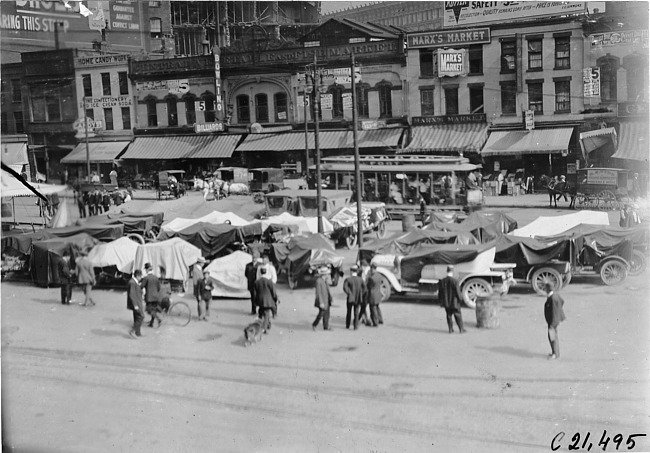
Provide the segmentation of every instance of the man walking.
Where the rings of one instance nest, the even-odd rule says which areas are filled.
[[[251,314],[253,315],[257,314],[256,307],[255,284],[256,280],[258,260],[260,264],[262,260],[253,256],[252,261],[246,265],[245,270],[245,276],[247,281],[247,285],[251,298]]]
[[[560,359],[560,354],[559,339],[557,329],[560,323],[566,319],[563,309],[564,301],[560,295],[553,292],[553,286],[549,283],[544,284],[544,290],[547,294],[547,298],[544,307],[544,313],[548,328],[548,337],[551,348],[551,354],[549,354],[549,359]]]
[[[129,281],[127,287],[127,308],[133,312],[133,317],[134,321],[132,330],[128,334],[135,339],[142,337],[141,332],[141,326],[144,319],[144,310],[142,294],[142,289],[140,286],[140,280],[142,276],[142,272],[138,269],[136,269],[133,274],[132,278]]]
[[[69,305],[71,300],[72,290],[72,274],[69,263],[70,257],[67,251],[62,257],[58,264],[58,270],[61,287],[61,303],[64,305]]]
[[[349,329],[352,316],[353,313],[353,324],[354,330],[358,330],[359,318],[359,309],[365,296],[365,285],[363,280],[359,275],[359,268],[355,264],[351,269],[351,276],[346,279],[343,284],[343,289],[347,296],[346,329]]]
[[[162,322],[158,314],[158,307],[160,287],[160,281],[157,276],[153,272],[152,265],[149,263],[145,263],[145,276],[141,281],[141,287],[145,292],[146,312],[151,315],[151,319],[148,325],[150,327],[154,327],[154,320],[158,320],[158,326]]]
[[[360,276],[364,284],[364,289],[365,289],[360,308],[359,313],[359,319],[362,324],[366,325],[370,324],[367,313],[366,308],[368,303],[369,295],[367,290],[368,286],[368,282],[370,274],[370,266],[367,261],[363,260],[360,262],[361,267],[360,272]]]
[[[81,258],[76,263],[78,282],[83,288],[85,296],[84,302],[81,306],[94,306],[95,302],[92,298],[92,289],[96,282],[93,265],[87,258],[87,252],[83,251],[81,253]]]
[[[454,333],[452,316],[456,320],[460,333],[465,333],[462,317],[460,304],[462,299],[462,297],[457,280],[453,276],[454,270],[453,266],[447,266],[447,276],[438,282],[438,298],[441,304],[445,309],[449,333]]]
[[[380,274],[376,271],[377,265],[372,262],[370,274],[367,285],[369,295],[368,302],[370,306],[370,314],[373,327],[378,327],[378,325],[383,324],[383,318],[379,304],[381,303],[382,299],[381,289],[382,279]]]
[[[254,282],[254,288],[255,302],[259,309],[259,316],[262,320],[262,329],[264,333],[271,329],[271,324],[270,317],[276,312],[278,299],[274,283],[269,279],[263,277],[266,273],[266,269],[262,268],[261,271],[262,277]]]
[[[256,278],[258,279],[262,277],[261,271],[262,267],[266,269],[265,278],[271,279],[274,284],[277,284],[277,273],[275,268],[273,264],[271,263],[268,255],[264,254],[262,258],[262,263],[257,267],[257,271]]]
[[[315,302],[314,306],[319,309],[318,315],[312,324],[313,331],[316,329],[322,318],[323,322],[323,326],[324,330],[332,330],[329,326],[330,307],[331,305],[332,299],[328,284],[325,277],[330,274],[329,268],[324,266],[318,269],[318,277],[315,286]]]
[[[199,284],[203,277],[203,265],[206,261],[203,257],[199,257],[197,261],[192,268],[192,273],[193,293],[197,302],[197,309],[199,313],[199,316],[201,316],[201,296],[199,290]]]
[[[199,303],[199,320],[207,321],[210,314],[210,304],[212,297],[213,284],[209,275],[209,270],[205,269],[203,273],[203,279],[199,282],[198,286],[198,290],[200,295],[201,300]]]

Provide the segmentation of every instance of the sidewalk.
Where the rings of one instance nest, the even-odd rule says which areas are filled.
[[[509,195],[503,196],[485,196],[484,201],[484,207],[507,208],[548,208],[550,205],[549,195],[546,193],[537,193],[535,194],[530,194],[514,196]],[[569,209],[569,205],[570,201],[565,201],[562,197],[557,204],[557,209]]]

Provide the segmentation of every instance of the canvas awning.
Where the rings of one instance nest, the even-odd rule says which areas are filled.
[[[20,197],[35,196],[37,195],[18,179],[8,172],[2,169],[0,179],[0,196],[3,198]],[[66,190],[68,186],[62,185],[56,185],[25,182],[43,196],[61,192]]]
[[[569,142],[574,129],[572,128],[553,128],[551,129],[537,129],[529,131],[493,131],[490,135],[485,146],[481,152],[481,156],[497,156],[519,154],[551,154],[568,153]]]
[[[27,149],[27,142],[19,142],[7,143],[3,142],[1,145],[1,161],[10,166],[19,173],[21,170],[23,165],[29,164]]]
[[[249,134],[236,150],[244,152],[261,151],[273,151],[277,152],[288,151],[305,151],[305,132],[290,132],[288,133],[264,134]],[[372,130],[361,130],[357,132],[357,140],[359,148],[393,148],[397,146],[404,130],[403,128],[387,128]],[[325,149],[354,148],[353,131],[345,131],[319,131],[319,149]],[[310,150],[314,148],[314,132],[308,132],[308,142]]]
[[[239,142],[241,135],[207,135],[165,136],[137,137],[120,159],[164,160],[181,159],[226,158],[231,156],[237,143]]]
[[[648,138],[649,134],[647,122],[620,122],[620,136],[618,150],[610,157],[615,158],[642,161],[647,162],[650,156],[650,151]]]
[[[92,142],[88,143],[88,149],[89,159],[91,163],[110,163],[114,162],[122,151],[129,145],[130,141],[115,141],[113,142]],[[83,141],[75,147],[72,152],[61,159],[61,163],[66,164],[84,164],[87,162],[86,155],[86,145]]]
[[[231,135],[220,135],[208,136],[204,146],[195,150],[191,155],[185,157],[189,159],[201,159],[224,158],[231,158],[236,146],[241,139],[241,135],[237,134]]]
[[[406,148],[398,153],[456,152],[460,154],[471,153],[478,153],[486,141],[487,137],[488,125],[484,123],[468,123],[466,124],[453,124],[429,126],[417,126],[412,129],[413,136],[412,140]]]
[[[584,157],[587,159],[587,157],[590,153],[599,149],[605,146],[612,146],[616,150],[617,142],[617,137],[616,130],[613,128],[606,128],[585,132],[580,134],[580,141]]]

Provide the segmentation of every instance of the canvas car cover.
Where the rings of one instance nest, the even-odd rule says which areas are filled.
[[[566,259],[569,244],[567,240],[553,241],[543,241],[531,238],[503,235],[496,241],[496,249],[495,262],[500,263],[514,263],[519,267],[525,267],[544,263],[554,259]]]
[[[89,254],[88,258],[94,267],[104,267],[115,266],[119,272],[127,274],[132,273],[133,265],[137,250],[139,244],[132,240],[126,237],[122,237],[108,243],[102,243],[94,247]]]
[[[317,217],[308,217],[294,216],[288,213],[284,213],[279,215],[269,217],[265,219],[261,220],[262,226],[262,230],[265,231],[270,224],[281,225],[291,225],[297,227],[300,233],[318,233],[318,221]],[[322,219],[323,227],[323,231],[326,235],[333,231],[333,226],[327,218],[323,217]]]
[[[30,271],[33,281],[40,286],[59,285],[60,281],[58,273],[58,264],[65,252],[69,252],[73,258],[79,255],[80,251],[90,249],[99,243],[99,241],[86,233],[81,233],[63,238],[55,237],[40,241],[36,241],[32,243],[32,251],[30,257]]]
[[[47,230],[55,237],[68,237],[82,233],[86,233],[102,242],[109,242],[123,236],[124,234],[124,225],[120,224],[110,225],[87,223],[80,226],[73,226],[61,228],[55,228]]]
[[[158,227],[160,227],[164,220],[164,212],[132,212],[123,208],[120,213],[130,217],[152,217],[152,223]]]
[[[162,230],[158,237],[158,240],[166,240],[175,237],[182,239],[202,250],[203,256],[213,256],[222,251],[235,242],[242,242],[242,238],[239,227],[226,224],[217,225],[200,222],[192,225],[180,231],[168,231]]]
[[[250,294],[248,290],[248,283],[245,274],[246,265],[252,261],[252,255],[241,251],[237,251],[220,258],[215,259],[204,269],[209,271],[214,283],[214,287],[211,294],[215,297],[236,298],[250,298]]]
[[[171,231],[180,231],[198,222],[201,222],[213,224],[230,224],[236,226],[246,226],[252,223],[231,212],[227,212],[223,213],[218,211],[213,211],[213,212],[197,219],[181,218],[177,218],[162,226],[162,230]],[[259,227],[261,235],[261,224]]]
[[[452,232],[469,232],[475,236],[481,243],[485,243],[496,240],[500,236],[514,230],[517,226],[516,220],[500,212],[472,212],[461,224],[434,221],[424,227],[425,230],[434,230]]]
[[[559,235],[567,231],[580,224],[601,225],[609,226],[609,218],[607,212],[587,211],[582,211],[562,216],[550,217],[539,217],[535,220],[524,227],[514,230],[510,234],[514,236],[527,237],[546,237]]]
[[[201,255],[201,250],[193,245],[179,238],[171,238],[171,239],[138,246],[135,257],[133,269],[139,269],[143,270],[146,263],[151,263],[154,269],[158,269],[159,266],[164,266],[166,270],[166,277],[173,280],[186,281],[189,276],[189,268],[196,263]]]
[[[290,277],[294,278],[302,276],[308,271],[310,267],[316,267],[326,265],[330,265],[334,268],[341,268],[343,261],[343,257],[338,256],[335,252],[334,246],[332,242],[320,234],[312,234],[310,235],[298,236],[292,237],[288,243],[279,243],[273,244],[273,253],[274,259],[279,268],[287,270]]]
[[[111,225],[120,224],[124,226],[124,234],[135,233],[139,233],[149,231],[152,229],[154,217],[153,215],[145,216],[134,216],[127,214],[121,214],[105,214],[88,218],[87,224],[100,224]]]
[[[14,250],[21,254],[29,254],[33,242],[45,240],[54,237],[46,228],[32,233],[12,234],[7,235],[3,234],[1,242],[2,246],[2,253],[5,253],[10,250]]]

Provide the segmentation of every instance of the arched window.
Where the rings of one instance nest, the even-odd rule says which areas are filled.
[[[369,84],[356,84],[356,103],[357,113],[358,117],[363,118],[369,118],[369,104],[368,100]]]
[[[195,97],[192,95],[185,95],[183,99],[185,107],[185,111],[186,121],[188,125],[192,125],[196,123],[196,116]]]
[[[280,92],[280,93],[274,93],[275,122],[284,122],[288,121],[287,97],[286,93]]]
[[[266,94],[255,94],[255,115],[256,121],[260,123],[263,122],[268,122],[269,120],[268,98]]]
[[[239,95],[236,97],[237,119],[237,123],[250,123],[250,115],[249,96],[245,95]]]
[[[601,102],[604,103],[617,102],[617,73],[619,66],[619,59],[611,55],[607,55],[597,60],[597,66],[600,67],[601,75]]]
[[[168,126],[178,126],[177,100],[176,96],[169,96],[165,99],[167,110],[167,122]]]
[[[332,118],[343,118],[343,87],[339,86],[340,85],[336,85],[329,88],[328,92],[332,95]]]
[[[387,83],[383,83],[378,85],[379,106],[380,110],[380,118],[392,117],[392,86]]]
[[[145,101],[147,112],[147,123],[149,127],[157,127],[158,123],[156,105],[157,103],[155,98],[149,96]]]
[[[203,94],[202,99],[205,105],[204,116],[205,122],[216,122],[215,100],[214,95],[208,92]]]
[[[647,60],[640,55],[631,55],[623,59],[623,65],[626,71],[627,93],[627,100],[633,102],[643,101],[647,100],[646,88],[647,84],[646,82],[647,78],[648,70],[647,66],[648,64]]]

